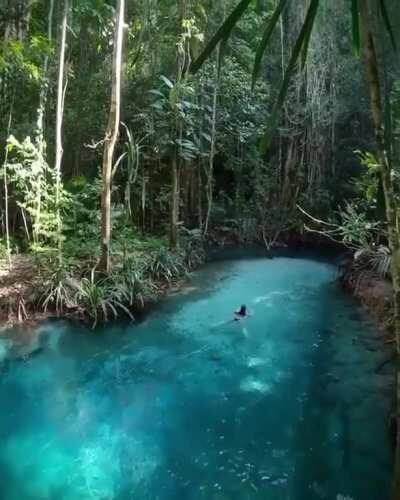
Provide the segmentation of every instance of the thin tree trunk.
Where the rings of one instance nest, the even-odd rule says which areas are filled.
[[[47,79],[49,56],[46,54],[44,61],[43,68],[44,82],[40,91],[37,123],[36,138],[36,143],[39,154],[42,159],[44,159],[45,153],[44,128],[44,116],[47,102],[48,90],[48,83]],[[41,213],[41,177],[38,180],[38,185],[36,197],[36,209],[33,224],[33,238],[36,243],[39,241]],[[50,44],[52,40],[52,24],[54,5],[54,0],[50,0],[48,19],[48,30],[47,37]]]
[[[178,163],[177,152],[174,152],[172,160],[171,179],[171,213],[170,236],[170,245],[171,249],[176,249],[178,245],[178,234],[179,212],[179,180]]]
[[[111,195],[112,173],[114,152],[119,133],[120,115],[121,89],[121,76],[123,35],[125,0],[117,0],[116,17],[116,21],[113,56],[111,101],[108,124],[105,136],[103,157],[102,176],[101,218],[102,249],[102,253],[99,267],[106,272],[110,271],[111,238]]]
[[[210,217],[212,209],[213,197],[213,186],[214,164],[215,151],[216,133],[217,109],[217,103],[219,84],[219,72],[218,65],[219,53],[220,47],[218,48],[217,59],[215,65],[214,85],[212,106],[211,123],[211,139],[209,157],[207,176],[207,184],[206,188],[207,198],[207,209],[204,224],[203,235],[206,236],[208,229]]]
[[[5,216],[5,223],[6,243],[7,259],[10,270],[11,268],[11,247],[10,242],[9,219],[9,209],[8,202],[9,204],[8,193],[8,178],[7,173],[8,151],[8,147],[6,146],[5,156],[4,161],[3,170],[4,192]],[[13,107],[13,102],[12,102],[10,110],[8,123],[7,128],[7,138],[9,137],[11,128]]]
[[[198,221],[198,225],[201,232],[203,225],[203,218],[202,197],[202,183],[201,168],[200,163],[197,168],[197,205]]]
[[[64,106],[65,88],[64,81],[65,83],[64,73],[65,63],[66,41],[67,24],[69,7],[69,0],[64,0],[64,7],[61,31],[61,39],[59,57],[58,79],[57,96],[56,121],[56,144],[55,165],[56,187],[56,211],[57,233],[59,257],[60,263],[62,259],[62,234],[60,206],[61,172],[61,168],[63,152],[62,136],[63,114]]]
[[[173,251],[179,246],[179,216],[180,194],[180,183],[181,159],[182,155],[178,154],[178,148],[176,144],[172,153],[171,172],[171,192],[170,215],[170,247]],[[176,80],[175,85],[177,89],[184,78],[186,78],[187,72],[190,65],[190,47],[187,51],[186,40],[182,41],[178,39],[176,57]],[[175,121],[175,132],[179,139],[179,152],[180,154],[182,149],[183,129],[182,119],[176,114]],[[179,18],[179,30],[183,29],[183,21],[186,15],[186,0],[179,0],[178,6]],[[179,38],[183,34],[179,31]],[[179,46],[182,42],[183,46]]]
[[[146,188],[146,184],[148,179],[143,174],[142,181],[141,204],[142,220],[142,229],[143,233],[145,232],[146,222],[146,201],[147,197]]]

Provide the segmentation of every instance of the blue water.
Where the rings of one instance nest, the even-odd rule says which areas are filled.
[[[376,374],[376,368],[386,357],[376,325],[335,284],[336,269],[328,263],[305,259],[248,259],[210,264],[192,277],[184,291],[167,300],[140,325],[114,324],[94,333],[60,321],[41,326],[42,351],[21,360],[3,360],[0,370],[0,500],[161,500],[180,499],[243,500],[252,499],[275,500],[384,500],[389,497],[392,460],[387,425],[394,379],[388,364]],[[243,302],[254,312],[247,321],[225,323]]]

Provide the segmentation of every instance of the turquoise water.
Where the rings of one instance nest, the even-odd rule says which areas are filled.
[[[389,497],[392,460],[387,429],[393,376],[388,366],[375,373],[388,353],[382,352],[380,335],[372,321],[334,284],[336,269],[328,263],[305,259],[278,258],[274,259],[248,259],[210,264],[193,276],[184,292],[168,299],[140,325],[114,324],[95,333],[60,321],[41,326],[41,350],[23,360],[7,360],[4,341],[0,371],[0,498],[6,500],[155,500],[180,499],[243,500],[252,499],[275,500],[384,500]],[[225,323],[239,305],[245,302],[254,313],[247,321]]]

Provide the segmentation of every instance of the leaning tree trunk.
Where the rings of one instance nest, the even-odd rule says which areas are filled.
[[[57,92],[56,125],[55,165],[56,191],[56,213],[57,235],[59,256],[59,260],[61,261],[62,249],[61,223],[60,202],[61,176],[61,166],[63,153],[62,136],[63,113],[64,107],[65,86],[64,83],[65,79],[64,76],[65,60],[67,23],[69,6],[69,0],[64,0],[64,8],[61,31],[61,39],[59,55],[58,81]]]
[[[110,269],[111,241],[111,193],[113,162],[114,152],[119,133],[120,115],[121,87],[121,76],[122,56],[123,34],[124,20],[125,0],[117,0],[116,15],[116,22],[114,42],[112,73],[112,79],[111,100],[108,125],[105,136],[103,157],[102,174],[101,218],[102,252],[99,268],[108,273]]]
[[[392,257],[392,264],[391,269],[394,294],[393,296],[394,306],[394,326],[396,341],[397,353],[400,354],[400,252],[399,235],[397,229],[396,203],[393,183],[392,178],[392,170],[386,150],[383,113],[377,56],[371,22],[368,0],[360,2],[361,25],[363,33],[365,48],[365,59],[369,88],[374,127],[377,145],[377,153],[380,166],[386,209],[386,214],[388,233],[388,242]]]

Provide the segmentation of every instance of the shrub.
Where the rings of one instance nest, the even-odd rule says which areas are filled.
[[[118,317],[118,310],[123,311],[133,320],[133,316],[127,307],[120,301],[120,297],[113,287],[112,281],[109,277],[96,279],[94,270],[93,269],[89,278],[82,278],[75,295],[75,299],[79,305],[83,308],[85,312],[93,322],[93,328],[101,321],[107,322],[110,315],[115,319]]]

